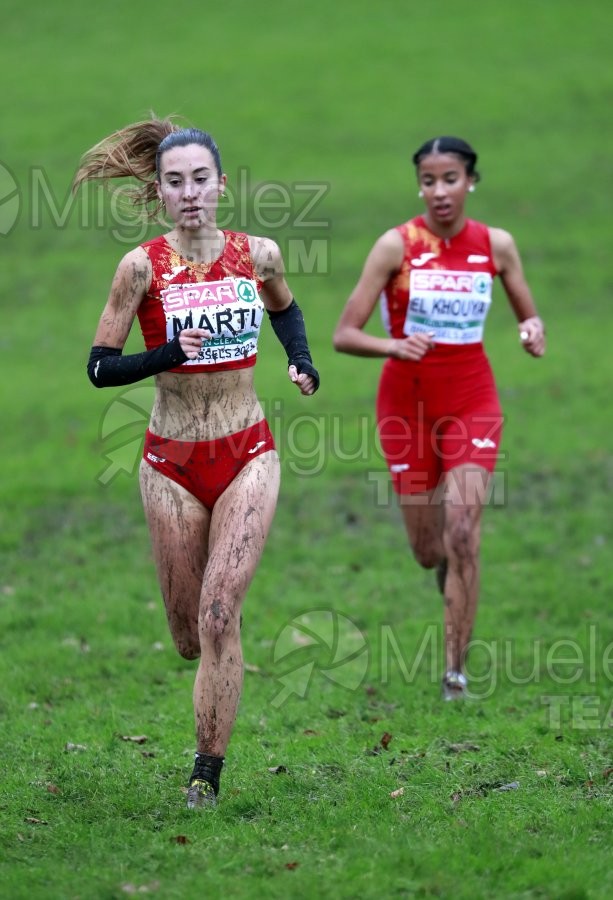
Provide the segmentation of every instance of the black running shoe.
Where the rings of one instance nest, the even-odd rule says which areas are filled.
[[[204,780],[193,778],[190,783],[187,794],[187,809],[198,809],[207,807],[211,808],[217,806],[217,798],[213,786]]]

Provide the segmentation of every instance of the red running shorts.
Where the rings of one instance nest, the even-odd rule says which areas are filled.
[[[274,439],[266,420],[262,419],[258,423],[232,435],[205,442],[181,441],[156,436],[147,430],[145,437],[143,458],[152,467],[187,490],[211,511],[217,500],[248,462],[267,451],[275,449]]]
[[[415,494],[434,489],[439,483],[442,476],[458,466],[469,464],[493,471],[498,460],[503,418],[492,370],[480,343],[474,347],[451,347],[438,345],[431,353],[437,357],[416,363],[391,359],[384,364],[379,385],[376,410],[379,439],[392,479],[396,494]]]

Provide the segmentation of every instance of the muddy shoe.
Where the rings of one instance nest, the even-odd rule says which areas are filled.
[[[198,809],[207,807],[212,808],[217,805],[217,800],[214,789],[211,784],[204,780],[193,778],[190,783],[187,794],[187,809]]]
[[[443,677],[442,682],[442,694],[443,700],[448,701],[460,700],[465,699],[467,692],[467,679],[461,672],[447,671]]]

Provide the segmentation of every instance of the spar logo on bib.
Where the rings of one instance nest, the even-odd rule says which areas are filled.
[[[487,293],[492,280],[490,275],[483,273],[475,273],[440,271],[416,271],[412,270],[410,279],[412,291],[435,293],[472,294],[483,294]]]
[[[237,296],[244,302],[253,302],[257,296],[257,292],[252,281],[243,280],[238,282],[237,287]]]
[[[474,276],[473,284],[474,286],[474,291],[479,294],[485,294],[488,292],[491,281],[491,277],[481,274]]]
[[[255,282],[245,279],[226,278],[218,281],[197,283],[175,286],[162,290],[160,294],[165,314],[177,314],[185,310],[217,306],[227,306],[241,302],[252,303],[257,299],[258,295]]]

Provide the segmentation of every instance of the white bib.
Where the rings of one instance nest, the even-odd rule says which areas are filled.
[[[244,278],[226,278],[219,281],[173,286],[160,292],[166,323],[167,340],[171,340],[179,331],[189,328],[202,328],[211,332],[212,338],[205,343],[197,358],[193,360],[189,359],[181,365],[209,365],[213,368],[217,363],[249,358],[257,354],[257,345],[264,307],[258,293],[256,284],[253,280]]]
[[[405,335],[433,332],[435,342],[449,344],[462,344],[478,343],[482,341],[485,320],[492,300],[492,276],[486,272],[475,272],[440,270],[414,270],[410,272],[409,302],[403,330]]]

